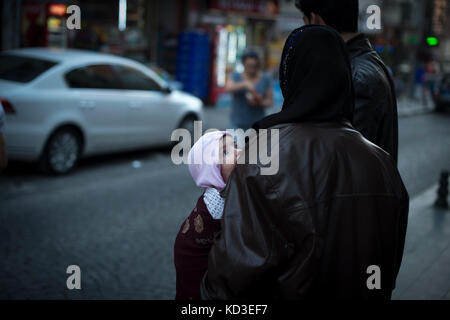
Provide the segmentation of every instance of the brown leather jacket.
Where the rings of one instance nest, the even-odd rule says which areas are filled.
[[[238,165],[222,194],[226,199],[221,234],[217,237],[209,255],[208,271],[202,281],[201,294],[204,299],[390,299],[401,263],[407,225],[409,198],[393,160],[385,151],[368,141],[347,122],[335,123],[308,123],[279,125],[270,129],[279,129],[279,150],[271,150],[279,155],[280,167],[276,175],[268,176],[260,175],[260,165]],[[374,265],[380,268],[381,288],[369,290],[367,282],[374,284],[373,271],[367,267]],[[255,138],[248,144],[257,143]]]

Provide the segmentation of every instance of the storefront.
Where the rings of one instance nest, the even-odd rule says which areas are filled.
[[[209,103],[215,104],[218,98],[223,92],[229,74],[235,70],[242,71],[241,57],[245,49],[250,48],[258,52],[261,57],[264,70],[269,66],[270,56],[270,44],[274,37],[276,21],[278,14],[278,0],[244,0],[240,1],[222,0],[200,1],[191,1],[188,16],[188,29],[208,34],[210,43],[209,80]]]
[[[78,1],[82,14],[82,26],[81,30],[75,30],[70,32],[69,41],[69,47],[105,52],[129,57],[142,61],[147,61],[151,59],[151,53],[150,46],[152,33],[148,22],[149,6],[152,1],[142,0],[99,0],[95,1],[89,0],[80,0]]]
[[[50,47],[63,48],[67,47],[67,43],[68,37],[66,25],[66,10],[68,3],[64,1],[44,2],[46,1],[23,1],[22,7],[21,28],[21,47]]]
[[[360,31],[366,34],[382,59],[392,72],[396,84],[397,96],[398,98],[410,96],[413,92],[418,72],[421,67],[421,52],[423,52],[425,13],[425,0],[394,0],[389,2],[378,0],[365,0],[360,2]],[[369,5],[376,5],[380,7],[381,11],[381,29],[368,29],[367,22],[369,15],[366,11]]]
[[[50,1],[26,0],[21,3],[21,16],[20,47],[44,47],[75,48],[117,54],[145,62],[156,59],[156,55],[158,28],[158,5],[161,1],[139,0],[61,0]],[[69,30],[66,26],[67,15],[66,10],[69,5],[76,5],[80,7],[81,15],[81,30]]]

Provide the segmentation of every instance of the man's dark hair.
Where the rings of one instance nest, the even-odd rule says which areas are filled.
[[[358,25],[359,5],[358,0],[295,0],[296,7],[302,11],[304,15],[311,19],[311,12],[320,15],[326,24],[341,33],[347,32],[354,33],[358,31]]]

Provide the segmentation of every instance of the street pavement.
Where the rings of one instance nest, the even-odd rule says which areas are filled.
[[[38,173],[33,165],[12,163],[0,180],[0,299],[173,299],[175,292],[175,273],[173,263],[173,246],[176,235],[185,217],[189,214],[202,192],[194,184],[186,167],[173,165],[170,158],[170,148],[161,148],[85,159],[73,173],[60,177],[47,177]],[[399,124],[400,136],[399,169],[411,198],[411,212],[404,258],[393,299],[449,299],[450,280],[449,275],[450,258],[449,251],[450,212],[432,209],[436,193],[435,189],[441,170],[450,168],[450,114],[416,114],[401,118]],[[228,123],[228,108],[206,109],[204,130],[211,128],[225,129]],[[66,286],[68,265],[78,265],[81,269],[81,290],[68,290]]]
[[[438,300],[443,299],[450,300],[450,211],[432,207],[436,199],[438,186],[436,185],[428,189],[417,196],[410,202],[410,208],[408,226],[406,241],[402,264],[397,281],[397,289],[393,291],[393,300],[422,300],[427,299]]]

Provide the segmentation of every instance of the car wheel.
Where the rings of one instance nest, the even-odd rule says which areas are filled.
[[[50,173],[60,175],[70,172],[76,165],[79,159],[81,152],[81,138],[79,134],[76,130],[69,128],[64,128],[55,132],[49,139],[39,162],[40,169],[45,173]]]

